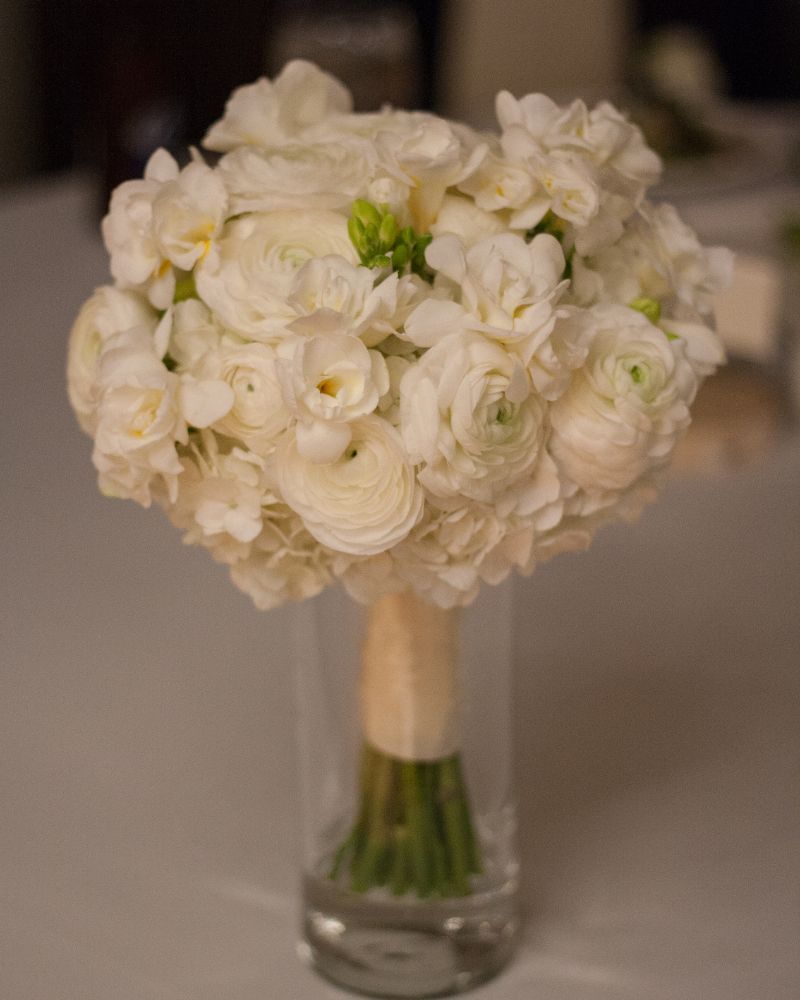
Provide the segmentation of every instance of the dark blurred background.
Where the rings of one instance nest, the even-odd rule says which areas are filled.
[[[176,151],[198,141],[235,86],[276,70],[291,57],[308,57],[334,72],[352,88],[359,111],[389,103],[433,109],[484,124],[491,120],[491,95],[502,85],[518,92],[537,89],[563,96],[609,94],[630,80],[643,51],[660,30],[683,24],[716,64],[719,95],[736,102],[774,102],[800,99],[796,46],[800,37],[800,4],[795,0],[774,0],[770,3],[675,0],[568,0],[553,6],[522,0],[389,0],[379,5],[365,0],[234,0],[228,3],[191,0],[176,5],[154,0],[0,0],[0,65],[3,99],[0,111],[0,183],[34,174],[89,166],[103,173],[107,187],[139,172],[150,151],[160,144]]]

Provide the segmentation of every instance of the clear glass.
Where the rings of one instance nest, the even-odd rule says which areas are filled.
[[[301,952],[325,978],[356,992],[384,997],[435,997],[460,992],[495,975],[512,956],[518,927],[516,827],[511,761],[511,680],[512,604],[510,584],[484,589],[475,604],[463,611],[442,613],[445,627],[458,622],[455,671],[457,734],[442,756],[421,760],[395,757],[367,742],[361,689],[364,677],[363,643],[371,612],[334,589],[297,608],[294,628],[297,657],[300,783],[302,800],[303,934]]]

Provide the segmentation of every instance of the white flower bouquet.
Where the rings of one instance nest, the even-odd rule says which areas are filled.
[[[205,546],[261,609],[308,597],[339,580],[358,601],[408,591],[443,610],[471,603],[483,582],[496,585],[514,569],[529,574],[540,559],[586,546],[600,524],[634,516],[653,496],[675,445],[686,429],[697,388],[724,358],[709,321],[712,298],[730,270],[728,251],[703,248],[671,207],[645,200],[661,166],[635,126],[609,104],[559,106],[543,95],[497,95],[498,134],[483,134],[431,114],[393,110],[356,115],[344,86],[309,63],[293,62],[272,82],[264,79],[236,91],[203,143],[219,157],[208,163],[196,149],[183,169],[162,149],[152,156],[143,177],[115,190],[103,228],[115,284],[100,288],[83,307],[72,330],[68,366],[69,396],[81,425],[94,439],[93,459],[104,494],[162,505],[189,542]],[[433,779],[451,783],[441,828],[456,830],[461,868],[416,890],[468,892],[468,875],[481,867],[456,760],[441,749],[423,757],[450,761]],[[361,858],[352,862],[358,889],[375,885],[379,875]]]

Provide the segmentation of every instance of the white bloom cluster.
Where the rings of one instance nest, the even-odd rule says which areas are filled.
[[[653,495],[663,468],[685,427],[698,385],[724,358],[708,319],[713,294],[731,269],[727,251],[703,248],[671,207],[648,203],[645,190],[658,178],[659,162],[636,128],[609,104],[559,106],[542,95],[497,95],[500,135],[483,135],[432,115],[392,110],[354,115],[346,88],[313,65],[296,61],[277,77],[237,89],[204,144],[221,156],[212,167],[196,151],[183,169],[163,149],[153,155],[142,178],[117,188],[102,227],[116,284],[99,289],[83,307],[71,332],[68,367],[69,395],[82,428],[93,437],[100,488],[108,495],[162,503],[190,543],[204,544],[262,609],[309,596],[338,579],[360,600],[408,587],[443,607],[467,604],[483,582],[498,583],[514,568],[528,574],[541,558],[586,545],[599,524],[634,515]]]

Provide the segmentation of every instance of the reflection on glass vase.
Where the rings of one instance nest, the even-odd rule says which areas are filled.
[[[351,990],[376,996],[428,997],[460,992],[496,974],[512,955],[518,923],[516,908],[517,866],[510,730],[512,611],[509,584],[485,590],[470,609],[443,611],[410,594],[383,596],[369,608],[361,608],[339,591],[330,591],[295,611],[301,782],[303,809],[303,952],[323,976]]]

